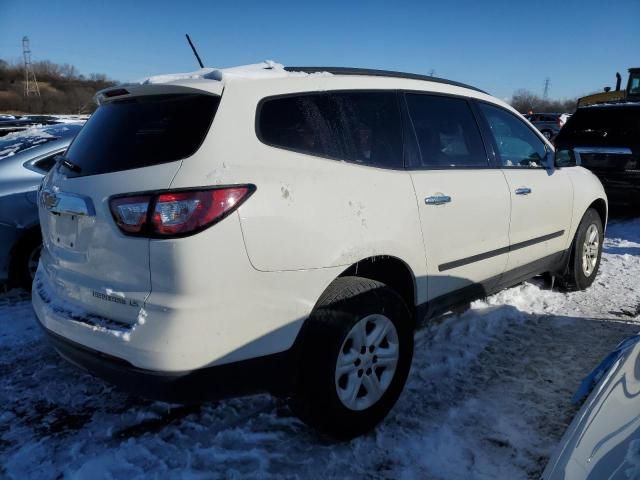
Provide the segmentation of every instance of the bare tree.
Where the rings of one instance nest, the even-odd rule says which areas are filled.
[[[41,96],[37,98],[30,98],[28,103],[23,95],[24,75],[23,65],[19,60],[13,61],[0,60],[0,112],[4,111],[48,113],[91,113],[96,107],[93,98],[97,91],[117,84],[102,73],[92,73],[87,80],[78,71],[74,66],[69,64],[61,65],[45,60],[32,63],[41,84]]]
[[[546,112],[569,113],[574,112],[577,104],[577,98],[560,100],[553,100],[541,98],[530,91],[525,89],[520,89],[513,93],[510,104],[521,113],[538,112]]]

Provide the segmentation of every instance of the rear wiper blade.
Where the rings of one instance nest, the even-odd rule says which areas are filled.
[[[70,170],[74,172],[79,173],[82,171],[81,167],[75,164],[68,160],[69,159],[63,158],[61,164]]]

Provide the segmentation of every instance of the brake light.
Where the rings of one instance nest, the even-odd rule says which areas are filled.
[[[148,207],[152,197],[148,195],[141,195],[139,196],[123,197],[115,198],[110,201],[110,209],[118,227],[125,233],[140,233],[145,225],[147,218]]]
[[[239,207],[255,190],[254,185],[244,185],[231,187],[200,190],[173,191],[112,198],[110,204],[112,214],[119,228],[126,234],[158,238],[186,236],[196,233],[217,223]]]

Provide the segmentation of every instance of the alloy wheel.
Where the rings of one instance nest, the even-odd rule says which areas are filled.
[[[598,260],[599,246],[600,245],[598,228],[595,224],[591,224],[588,228],[586,232],[582,250],[582,266],[583,272],[587,278],[592,275],[595,269]]]
[[[380,314],[371,314],[358,321],[348,333],[343,343],[338,356],[335,375],[335,383],[337,394],[343,405],[351,410],[363,410],[372,406],[382,397],[389,387],[394,377],[399,358],[399,345],[398,334],[395,326],[389,318]]]

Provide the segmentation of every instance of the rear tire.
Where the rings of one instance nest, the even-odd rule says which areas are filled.
[[[301,339],[300,364],[294,393],[291,399],[291,408],[305,423],[323,432],[340,439],[349,439],[371,430],[387,415],[401,394],[409,372],[413,353],[413,324],[409,310],[399,294],[380,282],[359,277],[342,277],[335,280],[325,291],[305,324]]]
[[[602,251],[602,246],[604,238],[602,221],[599,215],[595,209],[590,208],[585,213],[579,225],[573,242],[572,251],[566,274],[563,278],[563,286],[567,291],[583,290],[589,287],[593,282],[597,274],[600,263]]]
[[[38,264],[42,246],[42,239],[39,231],[26,234],[22,239],[21,237],[14,249],[11,261],[8,281],[9,287],[17,287],[30,291],[32,283]]]

